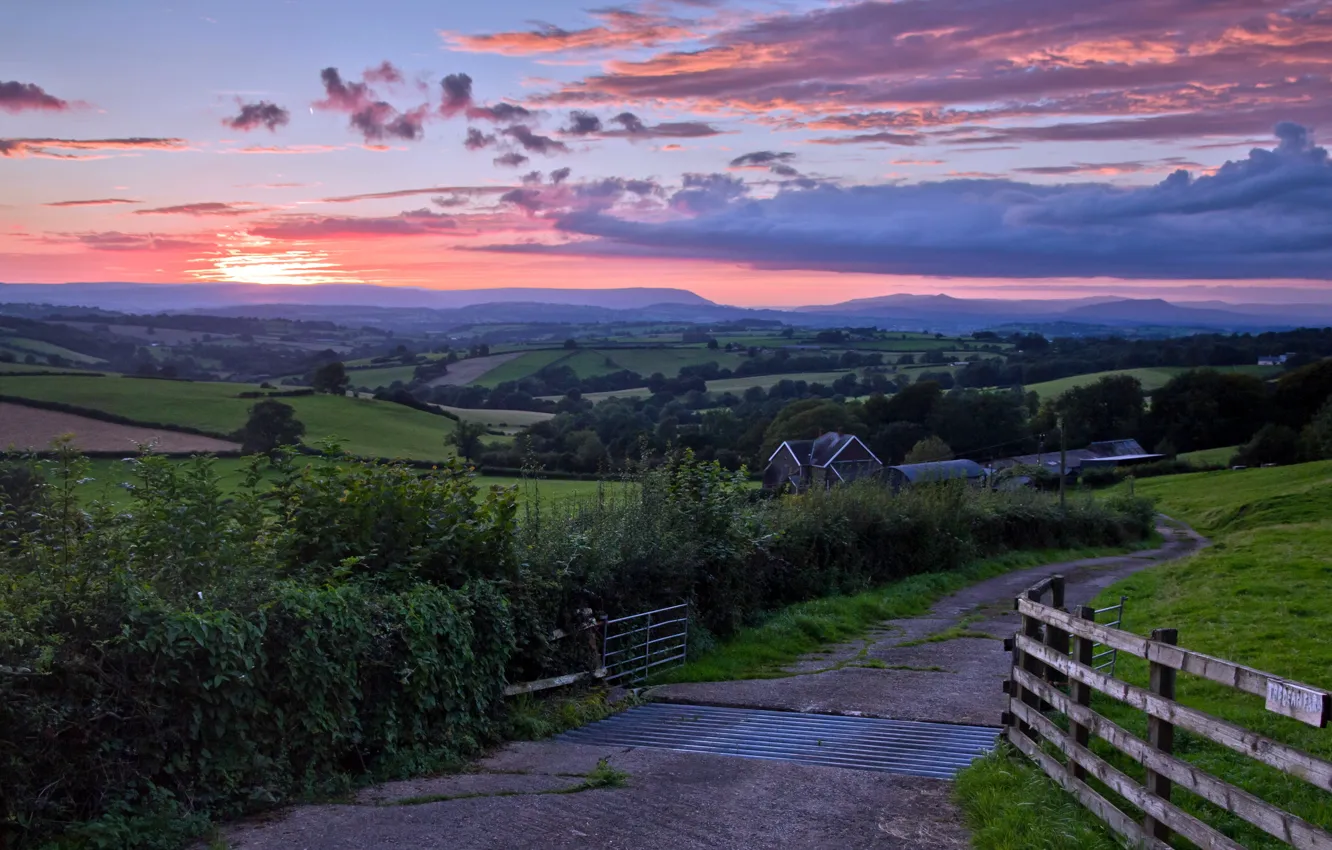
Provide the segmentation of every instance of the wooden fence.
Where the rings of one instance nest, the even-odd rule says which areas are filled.
[[[1014,604],[1022,619],[1019,633],[1005,645],[1015,653],[1011,678],[1004,686],[1010,698],[1003,720],[1008,740],[1115,831],[1139,847],[1167,850],[1172,831],[1201,848],[1244,848],[1240,844],[1169,802],[1175,784],[1230,812],[1289,845],[1304,850],[1332,850],[1331,834],[1172,755],[1176,727],[1220,744],[1327,791],[1332,791],[1332,764],[1174,700],[1177,671],[1198,676],[1266,699],[1267,709],[1322,729],[1332,713],[1332,697],[1325,691],[1177,646],[1175,629],[1155,629],[1150,639],[1095,623],[1092,608],[1064,611],[1064,577],[1054,576],[1028,589]],[[1098,672],[1092,665],[1093,645],[1097,643],[1149,661],[1149,688],[1141,688]],[[1146,741],[1090,709],[1092,689],[1144,712],[1149,722]],[[1141,784],[1090,751],[1093,734],[1145,768],[1145,782]],[[1092,776],[1144,813],[1141,824],[1113,804],[1086,781]],[[1053,709],[1069,718],[1070,730],[1066,732],[1045,714]],[[1066,764],[1045,750],[1042,740],[1064,753]],[[1052,604],[1040,601],[1048,592]]]

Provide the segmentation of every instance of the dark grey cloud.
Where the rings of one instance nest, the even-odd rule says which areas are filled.
[[[925,135],[917,133],[897,133],[884,131],[878,132],[839,137],[823,137],[809,140],[812,144],[831,145],[875,144],[887,144],[901,146],[916,146],[927,140]]]
[[[768,267],[855,270],[886,273],[1000,277],[1116,276],[1125,278],[1236,279],[1305,278],[1332,281],[1332,164],[1325,149],[1315,146],[1304,126],[1281,124],[1275,149],[1258,149],[1204,177],[1180,169],[1156,185],[1127,189],[1099,183],[1067,183],[1051,187],[1008,180],[953,180],[931,183],[840,187],[823,184],[802,192],[782,191],[769,199],[751,199],[733,175],[688,175],[672,206],[694,216],[666,221],[631,220],[600,212],[576,212],[559,220],[562,230],[599,237],[559,249],[568,252],[704,257]]]
[[[49,94],[37,84],[14,81],[0,81],[0,110],[15,113],[26,111],[66,111],[72,106],[69,102]]]
[[[468,108],[467,116],[472,119],[487,120],[497,123],[509,123],[527,119],[533,115],[532,111],[518,105],[505,102],[500,102],[489,106]]]
[[[542,172],[535,170],[521,176],[520,181],[525,185],[537,185],[542,183],[544,179]]]
[[[423,127],[429,108],[425,105],[401,112],[391,104],[378,98],[376,92],[364,81],[348,81],[343,79],[335,66],[321,70],[321,80],[325,89],[325,98],[312,104],[316,109],[349,113],[350,126],[361,133],[368,142],[389,139],[417,140],[423,136]],[[367,74],[381,75],[382,65],[380,69],[371,69]]]
[[[611,123],[619,124],[626,132],[633,134],[641,133],[646,129],[643,121],[637,116],[630,112],[623,112],[611,118]]]
[[[526,151],[549,155],[568,152],[569,148],[564,143],[550,137],[535,133],[527,124],[515,124],[500,131],[501,134],[517,143]]]
[[[464,144],[465,148],[469,150],[479,150],[494,145],[497,141],[497,137],[492,134],[486,134],[476,128],[468,128]]]
[[[473,83],[472,78],[464,73],[457,73],[447,75],[441,79],[442,99],[439,112],[447,118],[471,108],[473,102],[472,87]]]
[[[787,162],[795,158],[795,154],[791,152],[758,151],[739,156],[730,161],[729,166],[733,168],[739,168],[757,166],[767,166],[777,163]]]
[[[747,195],[748,189],[744,181],[736,176],[716,173],[708,174],[688,173],[682,177],[682,188],[671,197],[671,205],[678,210],[694,214],[715,212],[728,206],[732,202]]]
[[[553,184],[559,184],[565,181],[571,174],[571,169],[568,167],[561,167],[550,172],[550,182]]]
[[[588,135],[601,132],[603,126],[600,117],[590,112],[579,110],[573,110],[569,116],[569,125],[563,130],[566,134],[579,136]]]
[[[622,129],[602,131],[600,135],[609,138],[647,139],[654,138],[702,138],[721,135],[722,131],[705,122],[696,121],[666,122],[653,125],[649,125],[632,112],[623,112],[610,119],[609,123],[618,125]]]
[[[288,110],[275,104],[262,100],[255,103],[241,103],[239,115],[222,120],[224,125],[239,131],[249,131],[263,127],[273,132],[290,122],[290,114]]]
[[[493,163],[498,166],[518,168],[530,162],[528,157],[516,152],[510,152],[494,158]]]

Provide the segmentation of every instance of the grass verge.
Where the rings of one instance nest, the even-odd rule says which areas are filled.
[[[1184,475],[1138,482],[1138,494],[1156,496],[1161,509],[1212,538],[1214,546],[1189,559],[1140,572],[1106,589],[1095,605],[1106,605],[1124,595],[1129,598],[1125,628],[1141,635],[1164,626],[1178,629],[1180,645],[1322,688],[1332,687],[1332,563],[1325,554],[1332,548],[1332,461],[1279,468]],[[975,833],[974,846],[983,850],[1063,846],[1058,818],[1042,828],[1044,817],[1029,819],[1054,796],[1073,806],[1066,796],[1022,758],[1002,753],[977,763],[959,776],[957,791]],[[1332,795],[1202,738],[1177,730],[1174,753],[1192,764],[1326,830],[1332,830]],[[1176,697],[1180,702],[1327,760],[1332,758],[1332,739],[1328,733],[1265,711],[1262,699],[1187,675],[1179,675]],[[1177,786],[1171,801],[1247,848],[1278,848],[1288,846]],[[1098,694],[1092,702],[1096,711],[1141,737],[1146,737],[1145,715]],[[1146,662],[1121,653],[1116,677],[1145,687],[1148,674]],[[1141,767],[1094,738],[1092,749],[1141,783]],[[1133,810],[1102,787],[1101,792],[1134,814]]]
[[[916,616],[926,611],[935,601],[970,584],[1017,569],[1038,566],[1054,562],[1118,554],[1156,545],[1160,539],[1154,536],[1138,546],[1129,549],[1091,548],[1013,552],[971,563],[960,570],[920,574],[863,593],[818,599],[789,606],[776,612],[680,668],[663,673],[654,683],[730,681],[740,679],[779,678],[791,675],[784,669],[802,656],[828,645],[855,639],[886,620]]]

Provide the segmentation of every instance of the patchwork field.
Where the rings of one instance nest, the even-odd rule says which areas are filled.
[[[47,449],[57,436],[72,435],[74,445],[81,450],[93,452],[112,451],[134,452],[139,445],[152,444],[157,451],[170,453],[183,452],[207,453],[240,450],[239,444],[218,439],[168,430],[122,425],[62,412],[38,409],[16,404],[0,402],[0,450],[16,449],[37,451]]]
[[[559,360],[569,356],[572,352],[562,349],[546,349],[521,352],[514,352],[475,359],[488,361],[492,364],[488,369],[477,372],[465,380],[461,378],[438,382],[442,385],[452,385],[475,384],[492,388],[506,382],[520,380]],[[450,367],[450,374],[445,379],[454,379],[455,367]],[[474,361],[470,359],[458,362],[457,367]]]
[[[482,357],[462,359],[450,365],[448,374],[430,381],[431,386],[459,386],[472,383],[486,374],[504,364],[521,356],[523,352],[509,352]]]
[[[1073,388],[1089,385],[1104,377],[1116,375],[1128,375],[1137,378],[1146,392],[1162,387],[1172,378],[1181,373],[1189,371],[1189,367],[1155,367],[1147,368],[1117,370],[1080,375],[1031,385],[1025,389],[1036,392],[1043,398],[1054,397]],[[1252,375],[1261,378],[1273,377],[1282,371],[1280,367],[1271,367],[1252,365],[1213,367],[1218,371]]]
[[[0,395],[58,402],[103,411],[139,421],[189,427],[228,435],[242,426],[255,399],[238,398],[240,391],[258,391],[258,386],[230,383],[166,381],[120,377],[0,377]],[[325,438],[337,437],[345,449],[362,456],[437,459],[452,455],[443,438],[454,428],[452,420],[388,402],[329,395],[278,398],[295,409],[295,417],[306,425],[305,443],[314,444]]]

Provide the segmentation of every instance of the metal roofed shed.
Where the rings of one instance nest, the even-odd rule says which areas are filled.
[[[887,483],[895,492],[905,487],[926,483],[934,483],[955,480],[960,480],[978,484],[984,481],[986,474],[985,469],[973,460],[955,460],[910,464],[887,467]]]

